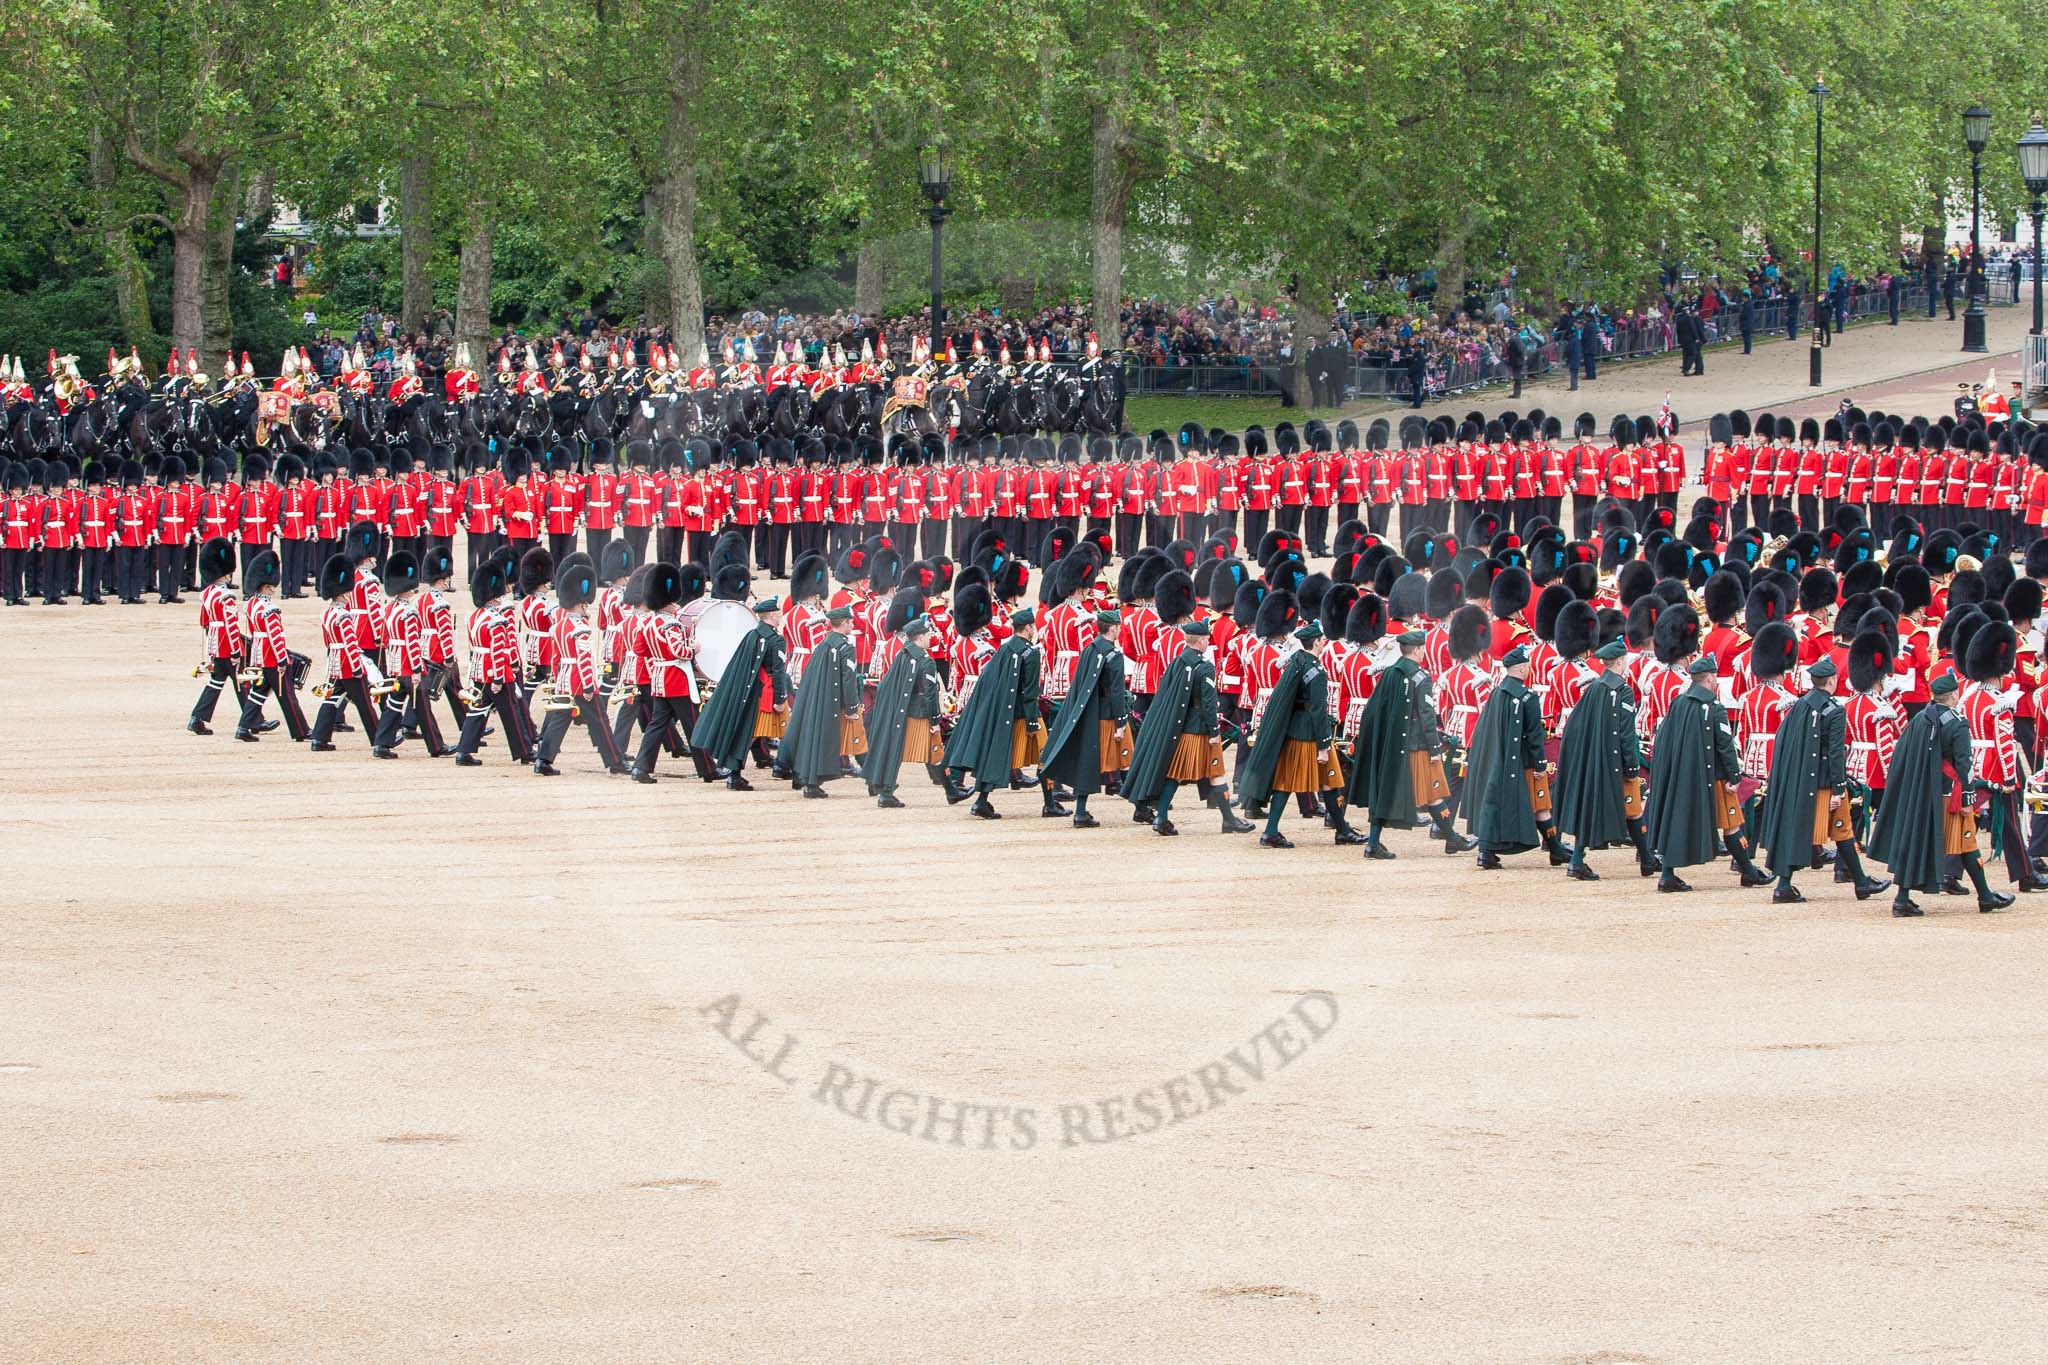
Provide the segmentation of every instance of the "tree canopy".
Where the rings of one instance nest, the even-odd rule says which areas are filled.
[[[157,360],[168,343],[217,354],[289,321],[236,285],[236,264],[281,201],[337,226],[321,285],[417,322],[445,306],[464,340],[580,307],[667,324],[693,350],[707,310],[762,306],[916,308],[930,251],[917,173],[919,147],[942,137],[951,157],[948,296],[985,299],[1021,286],[1093,299],[1095,328],[1113,348],[1121,297],[1221,285],[1296,286],[1298,326],[1318,328],[1333,294],[1362,275],[1432,266],[1450,287],[1511,268],[1534,298],[1622,297],[1669,261],[1735,266],[1770,241],[1797,257],[1811,239],[1815,78],[1825,78],[1824,260],[1862,270],[1943,223],[1948,199],[1969,185],[1960,111],[1981,100],[1996,116],[1985,161],[1987,206],[2020,203],[2010,150],[2030,111],[1987,74],[2027,49],[2019,0],[1947,8],[1849,0],[1535,0],[1513,7],[1477,0],[1184,0],[941,0],[811,8],[740,0],[354,0],[63,0],[0,0],[0,147],[11,173],[0,189],[0,350],[120,341]],[[354,207],[390,204],[399,240],[354,243]]]

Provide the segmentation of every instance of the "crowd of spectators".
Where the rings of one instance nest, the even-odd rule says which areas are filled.
[[[1330,328],[1308,359],[1318,369],[1347,358],[1352,370],[1400,375],[1384,391],[1439,393],[1475,379],[1509,379],[1577,359],[1590,375],[1599,360],[1679,349],[1691,338],[1704,343],[1797,331],[1818,320],[1837,330],[1855,317],[1894,311],[1905,297],[1917,304],[1967,302],[1968,253],[1964,246],[1928,262],[1906,252],[1894,267],[1860,278],[1833,266],[1823,286],[1824,308],[1813,308],[1808,263],[1764,255],[1737,274],[1704,280],[1676,265],[1665,266],[1657,285],[1632,302],[1538,305],[1521,297],[1513,272],[1469,284],[1458,300],[1442,298],[1434,271],[1360,281],[1355,294],[1334,299]],[[1296,363],[1294,309],[1286,290],[1267,300],[1223,292],[1180,303],[1151,298],[1127,300],[1119,310],[1123,350],[1134,364],[1163,372],[1192,367],[1276,373]],[[847,309],[824,313],[749,308],[707,315],[707,345],[716,358],[727,343],[750,342],[762,364],[772,363],[792,340],[814,365],[836,344],[851,355],[884,341],[900,362],[929,327],[929,309],[881,318]],[[947,333],[964,355],[978,336],[988,356],[1048,343],[1057,362],[1082,358],[1094,323],[1086,301],[1070,301],[1019,313],[984,305],[947,314]],[[429,376],[441,373],[452,351],[452,318],[442,309],[420,334],[404,335],[390,316],[366,313],[351,336],[321,329],[311,309],[305,317],[314,365],[329,378],[344,366],[350,346],[360,346],[373,372],[386,375],[408,348]],[[666,329],[617,325],[586,309],[543,333],[508,329],[498,337],[487,365],[508,348],[516,368],[529,344],[545,357],[558,341],[572,354],[583,344],[610,347],[629,339],[644,360],[651,344],[674,345]],[[2002,285],[2031,264],[2029,250],[2000,246],[1987,257]]]

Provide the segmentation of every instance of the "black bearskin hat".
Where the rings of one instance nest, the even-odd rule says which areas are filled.
[[[1769,680],[1781,677],[1792,668],[1797,659],[1798,639],[1790,626],[1781,621],[1772,621],[1755,634],[1751,652],[1751,671],[1760,680]]]
[[[208,585],[233,574],[236,566],[236,553],[233,543],[224,537],[211,537],[200,548],[197,560],[197,576],[201,585]]]
[[[1389,592],[1385,596],[1390,618],[1407,623],[1417,622],[1425,615],[1428,578],[1418,571],[1409,571],[1391,579]]]
[[[963,637],[989,625],[993,619],[994,597],[986,585],[976,582],[970,582],[961,586],[955,593],[953,612],[955,631]]]
[[[1652,591],[1657,580],[1657,574],[1650,566],[1639,560],[1631,560],[1622,565],[1616,579],[1615,595],[1619,604],[1624,610]]]
[[[1676,665],[1700,649],[1701,629],[1698,614],[1688,605],[1673,604],[1666,607],[1657,617],[1652,638],[1654,657],[1665,665]]]
[[[551,582],[554,574],[555,564],[549,551],[543,547],[535,546],[524,553],[518,561],[517,574],[518,593],[523,596],[536,592]]]
[[[1553,641],[1561,657],[1568,660],[1585,655],[1592,648],[1598,621],[1597,614],[1589,603],[1576,599],[1564,605],[1557,615],[1554,626]]]
[[[1537,597],[1531,625],[1533,632],[1539,640],[1550,641],[1554,639],[1557,620],[1564,607],[1575,600],[1570,590],[1561,584],[1551,584]]]
[[[911,587],[901,587],[891,597],[884,618],[883,633],[892,635],[902,631],[911,621],[926,613],[926,598],[921,590]]]
[[[1894,671],[1894,656],[1892,642],[1882,630],[1862,629],[1851,642],[1847,658],[1847,677],[1849,687],[1856,692],[1867,692],[1880,683]]]
[[[1260,605],[1269,592],[1263,581],[1253,579],[1240,584],[1230,608],[1231,619],[1239,629],[1250,630],[1254,627]]]
[[[494,560],[485,560],[471,578],[470,585],[472,604],[481,609],[505,594],[507,582],[502,565]],[[320,591],[322,597],[335,596],[329,590],[331,583],[330,573],[339,565],[344,569],[341,585],[343,591],[347,590],[349,575],[346,571],[346,561],[337,555],[330,558],[322,573]]]
[[[265,587],[281,584],[281,563],[277,552],[266,547],[253,557],[243,576],[243,596],[252,596]]]
[[[633,545],[621,536],[605,541],[600,552],[598,576],[606,583],[615,582],[626,577],[635,568]]]
[[[1427,616],[1434,620],[1442,620],[1449,616],[1464,599],[1464,587],[1462,579],[1453,569],[1443,569],[1429,576],[1424,602],[1424,609]]]
[[[1903,610],[1909,613],[1918,610],[1926,610],[1932,603],[1932,590],[1931,577],[1923,565],[1909,562],[1901,566],[1894,578],[1892,587],[1901,597]]]
[[[1744,610],[1744,631],[1754,638],[1768,625],[1782,622],[1787,612],[1784,596],[1772,584],[1760,582],[1750,588]]]
[[[1833,571],[1824,567],[1810,569],[1801,577],[1798,590],[1799,611],[1811,614],[1835,606],[1839,599],[1839,580]]]
[[[814,552],[805,554],[796,561],[790,576],[789,599],[793,602],[825,596],[830,584],[830,577],[824,557]]]
[[[565,560],[555,577],[554,583],[558,604],[565,609],[590,603],[594,598],[597,586],[596,572],[586,559]]]
[[[1241,560],[1233,557],[1216,562],[1209,578],[1208,604],[1214,610],[1220,612],[1231,611],[1243,586],[1249,581],[1249,570]]]
[[[1292,631],[1299,621],[1299,603],[1291,591],[1276,590],[1267,594],[1259,606],[1254,627],[1254,635],[1260,639],[1272,639],[1281,637]]]
[[[660,611],[681,601],[681,571],[677,565],[664,562],[656,562],[648,566],[642,581],[642,605],[650,611]]]
[[[1470,604],[1457,609],[1449,618],[1447,634],[1449,654],[1454,661],[1463,662],[1475,658],[1489,647],[1491,639],[1491,624],[1485,610],[1476,605]]]
[[[1347,582],[1332,584],[1322,598],[1319,609],[1319,619],[1326,639],[1333,641],[1341,640],[1352,609],[1362,594],[1357,587]]]
[[[387,559],[383,572],[383,582],[386,593],[394,597],[418,587],[418,565],[416,559],[409,552],[399,551],[394,553]]]
[[[2044,590],[2039,582],[2030,578],[2017,580],[2007,587],[2002,599],[2010,620],[2017,625],[2038,620],[2042,613],[2044,602]]]
[[[1624,638],[1630,649],[1639,649],[1650,644],[1654,637],[1656,624],[1666,604],[1661,596],[1651,592],[1637,598],[1627,610],[1624,627]]]
[[[1175,567],[1162,575],[1154,587],[1154,608],[1162,624],[1170,626],[1179,624],[1193,615],[1196,601],[1191,575]]]
[[[710,593],[713,598],[721,600],[743,601],[747,598],[751,584],[750,570],[743,564],[728,563],[709,576]]]
[[[1963,660],[1962,673],[1969,680],[1988,683],[2005,677],[2014,671],[2019,637],[2010,624],[1991,619],[1970,637]]]
[[[1388,614],[1386,603],[1376,595],[1365,592],[1353,604],[1346,618],[1343,638],[1354,645],[1368,646],[1383,638],[1387,628]]]
[[[1507,619],[1518,616],[1529,604],[1533,591],[1531,579],[1525,570],[1513,567],[1504,569],[1494,578],[1490,588],[1488,606],[1495,619]]]

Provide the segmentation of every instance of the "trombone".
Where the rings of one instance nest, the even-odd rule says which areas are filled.
[[[573,696],[557,693],[554,680],[550,679],[539,684],[535,691],[535,696],[544,712],[554,712],[567,711],[571,719],[577,718],[579,711],[576,700]]]

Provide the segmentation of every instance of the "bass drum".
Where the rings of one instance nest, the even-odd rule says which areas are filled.
[[[749,607],[736,601],[701,598],[681,608],[680,616],[686,633],[694,644],[693,665],[699,677],[709,684],[717,684],[744,638],[756,627],[756,616]]]

